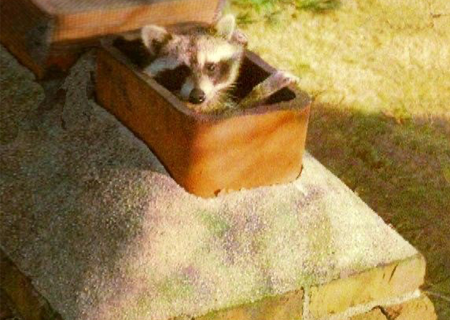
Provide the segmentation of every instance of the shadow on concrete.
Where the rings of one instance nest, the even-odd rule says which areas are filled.
[[[97,313],[84,314],[94,299],[106,299],[112,303],[122,295],[126,296],[127,292],[115,292],[116,297],[101,297],[98,292],[108,292],[102,287],[88,288],[91,282],[120,287],[117,267],[117,263],[139,235],[142,228],[142,220],[151,205],[144,196],[157,192],[158,179],[168,180],[166,186],[180,188],[168,176],[164,169],[147,147],[137,139],[109,114],[85,96],[89,86],[89,80],[83,70],[74,68],[72,74],[77,74],[70,85],[60,92],[61,83],[52,84],[44,90],[3,49],[0,68],[1,96],[2,100],[0,137],[0,242],[2,247],[25,275],[33,279],[33,285],[59,310],[64,310],[63,318],[97,319]],[[60,283],[50,288],[47,284],[59,278]],[[64,305],[67,301],[80,302],[79,304]],[[53,96],[44,97],[44,91]]]

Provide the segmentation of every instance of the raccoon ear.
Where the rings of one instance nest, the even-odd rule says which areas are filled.
[[[235,30],[232,35],[232,36],[230,40],[235,43],[244,47],[247,47],[248,43],[248,39],[246,35],[241,31],[239,30]]]
[[[221,18],[215,25],[215,29],[217,33],[218,34],[224,37],[225,39],[230,40],[232,36],[235,29],[235,24],[236,24],[234,15],[228,14]]]
[[[161,48],[163,44],[172,38],[172,35],[164,28],[159,26],[153,25],[147,25],[142,28],[141,33],[141,37],[144,44],[150,51],[149,52],[156,55]]]

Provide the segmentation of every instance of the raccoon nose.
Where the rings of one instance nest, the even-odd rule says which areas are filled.
[[[194,104],[199,104],[205,101],[206,97],[205,93],[201,89],[195,88],[191,91],[191,92],[189,96],[189,102],[193,103]]]

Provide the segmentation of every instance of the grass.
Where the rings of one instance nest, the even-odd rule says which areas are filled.
[[[250,47],[273,65],[292,72],[301,77],[301,86],[315,98],[307,145],[310,152],[338,176],[389,223],[426,256],[428,267],[425,289],[433,301],[440,319],[450,319],[450,71],[450,2],[446,0],[407,0],[399,2],[392,0],[362,1],[349,0],[322,10],[313,9],[329,1],[313,0],[285,2],[281,0],[255,1],[234,1],[230,9],[237,14],[240,27],[248,34]]]
[[[325,13],[338,8],[341,6],[341,0],[296,0],[292,1],[288,0],[234,0],[233,2],[235,6],[239,6],[239,14],[236,16],[240,25],[250,24],[261,20],[270,23],[278,23],[281,16],[280,14],[288,7],[293,8],[298,11],[309,11],[315,13]],[[253,13],[257,13],[258,17],[255,17]]]

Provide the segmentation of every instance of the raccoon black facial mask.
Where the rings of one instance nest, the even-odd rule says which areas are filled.
[[[152,56],[151,62],[145,67],[143,71],[154,78],[168,89],[177,95],[181,100],[189,102],[186,106],[202,113],[222,109],[227,102],[229,92],[239,75],[239,70],[242,62],[246,40],[242,33],[235,33],[235,19],[231,14],[219,20],[214,26],[207,28],[200,27],[192,28],[172,33],[164,28],[153,25],[144,27],[141,32],[142,41]]]

